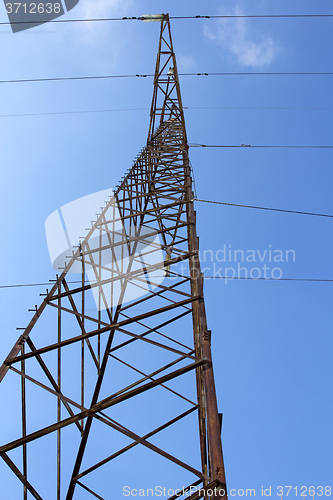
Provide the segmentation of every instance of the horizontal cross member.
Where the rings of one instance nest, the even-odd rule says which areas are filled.
[[[7,359],[4,363],[8,366],[19,361],[33,357],[74,343],[112,330],[116,330],[121,327],[129,324],[137,322],[141,320],[173,309],[179,307],[186,305],[194,301],[201,299],[201,296],[195,296],[180,302],[163,307],[132,318],[127,319],[123,321],[115,323],[107,327],[100,328],[100,329],[65,340],[25,354],[17,357],[13,359]]]
[[[11,450],[21,446],[69,425],[90,416],[94,416],[95,413],[106,409],[112,406],[155,387],[169,380],[173,379],[207,363],[207,359],[203,359],[186,366],[176,371],[166,375],[124,394],[115,398],[107,398],[88,409],[74,416],[61,421],[39,430],[26,436],[0,447],[0,454],[6,453]]]

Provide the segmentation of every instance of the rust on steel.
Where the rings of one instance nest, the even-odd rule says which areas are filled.
[[[9,418],[19,418],[18,433],[0,444],[0,456],[22,489],[22,499],[52,497],[61,500],[78,498],[82,490],[96,498],[109,498],[100,479],[105,470],[105,483],[121,474],[116,460],[142,450],[163,461],[163,467],[178,467],[184,476],[184,482],[173,487],[183,489],[193,499],[227,499],[226,484],[221,438],[221,420],[217,405],[211,349],[211,334],[207,324],[201,269],[187,137],[177,67],[168,15],[162,15],[147,142],[111,197],[106,202],[72,254],[40,305],[32,310],[33,316],[0,368],[0,382],[12,384],[13,391],[19,390],[18,403]],[[45,438],[55,449],[48,449],[54,469],[50,469],[49,492],[43,494],[43,481],[38,483],[38,454],[30,452],[30,445],[36,450],[41,442],[40,461],[45,458]],[[146,254],[157,254],[159,258],[135,267],[140,258],[136,252],[142,242],[138,228],[146,227],[152,242]],[[91,452],[96,440],[96,425],[107,442],[110,431],[120,437],[119,446]],[[178,425],[184,425],[188,433],[187,444],[198,451],[192,461],[183,458]],[[130,403],[134,419],[122,422],[122,413],[112,413]],[[76,285],[66,277],[74,264],[82,269]],[[163,393],[168,399],[167,416],[158,411],[158,400]],[[164,448],[163,441],[151,441],[167,431],[174,448]],[[136,427],[136,408],[144,412],[141,431]],[[125,298],[131,285],[141,292],[131,300]],[[118,260],[125,246],[128,250],[128,260]],[[88,283],[86,277],[89,267],[95,279]],[[11,411],[6,403],[0,419]],[[106,251],[111,257],[111,262],[102,259]],[[94,471],[101,475],[94,483]],[[53,400],[52,415],[47,411]],[[139,459],[131,468],[142,465]],[[38,407],[33,396],[38,393]],[[16,455],[8,456],[14,448]],[[193,493],[195,486],[201,489]]]

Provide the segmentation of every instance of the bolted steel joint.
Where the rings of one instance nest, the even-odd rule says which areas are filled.
[[[207,330],[202,333],[202,336],[203,340],[208,342],[211,343],[211,330]]]

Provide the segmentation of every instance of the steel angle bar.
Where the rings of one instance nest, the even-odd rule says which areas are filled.
[[[194,360],[198,359],[196,357],[184,352],[155,341],[145,338],[146,337],[140,335],[118,327],[117,330],[118,331],[138,340],[148,343],[155,346],[169,351],[179,355],[187,357],[189,359]]]
[[[27,340],[35,324],[37,323],[38,319],[44,310],[47,304],[45,300],[44,300],[39,307],[24,332],[19,338],[7,357],[5,361],[0,368],[0,383],[8,371],[8,366],[6,363],[7,360],[14,357],[18,355],[21,350],[22,346]],[[57,281],[54,285],[48,295],[54,294],[58,287],[58,284],[66,277],[64,272],[57,280]]]
[[[77,311],[77,312],[71,309],[65,308],[67,307],[61,306],[59,308],[58,304],[56,304],[52,302],[48,302],[48,305],[58,309],[64,312],[83,318],[92,322],[101,324],[105,326],[109,326],[110,323],[104,322],[106,321],[99,320],[90,316],[88,316]]]
[[[130,368],[136,372],[142,375],[143,375],[145,380],[149,379],[154,380],[152,376],[146,374],[140,370],[120,359],[113,355],[110,355],[111,357],[121,363]],[[171,392],[177,396],[195,406],[197,405],[193,402],[184,396],[170,388],[164,384],[160,384],[163,388]]]
[[[74,480],[77,480],[93,471],[129,450],[140,443],[136,441],[116,452],[83,472],[78,475]],[[199,407],[195,406],[195,407],[191,408],[185,412],[166,423],[154,430],[142,437],[142,439],[147,439],[158,433],[163,430],[185,417],[195,411]]]
[[[131,323],[137,322],[143,319],[160,314],[160,313],[169,311],[177,307],[181,307],[188,304],[201,298],[201,296],[196,296],[183,301],[160,308],[156,310],[150,311],[132,318],[127,319],[110,325],[88,333],[80,335],[79,336],[64,340],[58,343],[47,346],[43,348],[37,349],[33,352],[27,353],[23,356],[18,356],[15,358],[6,360],[5,363],[8,366],[12,364],[20,361],[23,359],[27,359],[50,351],[64,346],[72,344],[85,338],[89,338],[97,335],[100,333],[105,333],[112,330],[116,330],[122,327]]]
[[[60,385],[59,387],[60,377],[58,377],[58,383],[55,381],[51,373],[47,367],[45,363],[39,354],[36,354],[36,359],[42,370],[51,384],[56,393],[61,394]],[[36,348],[32,341],[30,337],[27,340],[27,344],[31,350],[32,353],[36,353]],[[70,415],[73,416],[74,414],[67,401],[64,399],[62,402],[64,406]],[[82,432],[82,428],[79,423],[76,423],[77,426],[80,432]]]
[[[146,271],[149,272],[160,269],[166,265],[165,261],[159,263],[151,265],[145,266],[145,268],[134,271],[129,272],[117,277],[113,278],[106,279],[99,282],[75,288],[67,292],[63,292],[59,295],[55,295],[46,299],[47,302],[61,298],[78,293],[82,292],[84,290],[88,290],[91,288],[99,287],[104,285],[118,280],[127,276],[134,277],[141,274]],[[170,259],[166,264],[171,265],[187,260],[192,254],[187,252],[186,254]],[[197,255],[197,251],[193,254]]]
[[[116,397],[106,398],[95,405],[90,409],[95,412],[102,410],[119,403],[120,402],[142,393],[161,384],[177,377],[197,368],[199,366],[204,365],[208,362],[205,358],[200,360],[179,369],[174,372],[170,373],[152,381],[135,389],[131,390]],[[1,447],[0,450],[1,453]]]
[[[72,405],[81,410],[85,410],[87,408],[85,408],[71,399],[65,396],[61,393],[54,390],[48,387],[37,380],[11,366],[10,370],[33,383],[52,394],[59,398],[65,403],[71,404]],[[69,412],[72,416],[74,415],[73,411],[69,411]],[[82,431],[82,427],[80,430]],[[68,409],[68,407],[65,408]]]
[[[131,282],[132,285],[145,291],[145,293],[151,294],[144,299],[148,300],[151,298],[158,297],[172,303],[176,303],[177,301],[176,299],[178,295],[185,297],[190,297],[191,295],[189,293],[183,292],[180,290],[176,290],[170,286],[170,287],[165,286],[160,283],[156,283],[147,277],[146,279],[136,276]],[[150,285],[155,288],[152,290],[148,289],[148,291],[145,286],[138,284],[141,283]],[[169,292],[176,295],[173,299],[165,295]],[[155,289],[162,289],[157,292],[156,293]]]
[[[11,450],[42,437],[59,429],[67,426],[89,416],[93,416],[97,412],[104,410],[120,402],[142,393],[163,383],[186,373],[208,362],[205,358],[196,362],[186,366],[146,384],[114,398],[106,398],[94,405],[89,409],[83,411],[78,414],[27,435],[23,438],[18,439],[0,447],[0,454],[6,453]]]
[[[75,315],[79,325],[83,334],[87,333],[84,326],[84,307],[82,307],[82,319],[78,313],[78,311],[72,296],[70,294],[68,297],[74,313],[76,313]],[[88,347],[90,353],[97,369],[98,371],[99,369],[99,364],[92,347],[89,339],[87,337],[85,340]],[[67,292],[69,291],[69,288],[65,279],[64,278],[63,283],[64,287]],[[84,279],[84,271],[82,274],[82,282]],[[82,299],[83,305],[84,303],[84,296],[83,294]]]
[[[218,499],[223,497],[218,494],[219,489],[224,489],[223,487],[224,485],[217,480],[214,480],[207,485],[202,487],[198,489],[196,488],[197,491],[190,495],[191,496],[186,496],[187,500],[198,500],[203,497],[209,492],[213,492],[213,496],[209,495],[209,499],[214,500]],[[197,486],[201,483],[200,482],[196,482],[184,489],[184,493],[192,490],[190,489]],[[179,499],[179,496],[174,495],[167,500],[174,500]],[[216,491],[217,495],[214,495],[214,490]]]
[[[161,335],[163,335],[161,333],[157,331],[158,329],[162,328],[167,325],[191,313],[191,310],[188,310],[177,316],[172,318],[165,322],[159,325],[154,328],[149,328],[149,330],[140,335],[144,336],[150,334],[151,332],[155,332]],[[109,353],[113,352],[131,343],[136,341],[136,339],[130,339],[123,343],[113,347],[114,348],[110,349]],[[184,348],[191,349],[187,346],[183,346],[185,345],[181,344]]]
[[[100,500],[104,500],[106,499],[102,499],[104,498],[100,496],[85,485],[79,481],[76,481],[76,483],[82,487],[84,489]]]
[[[22,431],[22,436],[25,437],[27,432],[27,422],[26,399],[26,380],[24,376],[25,374],[25,362],[26,361],[22,360],[21,365],[22,376],[21,377],[21,409]],[[27,480],[27,448],[25,444],[22,448],[23,473],[24,478]],[[27,500],[27,487],[28,486],[24,485],[23,494],[25,500]],[[23,343],[21,352],[24,356],[25,350],[25,345]]]
[[[191,488],[193,488],[199,485],[203,482],[202,480],[198,480],[190,485],[184,488],[184,487],[180,490],[180,494],[181,492],[184,496],[184,494],[191,490]],[[166,500],[179,500],[180,497],[177,491],[177,494],[170,497]],[[188,496],[187,497],[188,499]]]
[[[136,323],[146,329],[146,331],[140,334],[139,333],[139,337],[144,337],[149,334],[151,333],[155,333],[164,338],[179,345],[192,352],[193,352],[191,347],[187,346],[166,335],[158,331],[160,327],[161,326],[157,326],[154,328],[152,328],[141,321]],[[192,312],[191,309],[187,309],[186,313],[184,313],[184,315],[189,313]],[[129,316],[123,313],[119,313],[124,317],[128,318]],[[126,344],[126,342],[121,345],[124,345],[130,343],[129,340]],[[174,318],[171,318],[170,322],[172,322]],[[134,338],[133,341],[134,341],[138,340]]]
[[[2,458],[11,469],[18,478],[31,494],[36,500],[43,500],[42,498],[36,491],[26,478],[11,460],[6,453],[0,453],[0,454]]]
[[[128,429],[118,423],[112,419],[108,420],[104,418],[99,415],[95,415],[97,419],[102,421],[111,427],[116,430],[146,447],[159,454],[168,460],[173,462],[197,476],[204,480],[208,480],[207,476],[206,476],[196,469],[178,459],[172,455],[166,452],[160,448],[147,441]]]
[[[155,297],[156,297],[162,294],[166,291],[171,291],[182,295],[189,296],[189,294],[176,290],[176,287],[180,286],[187,282],[190,278],[186,278],[173,284],[168,287],[163,286],[160,284],[155,286],[161,288],[161,290],[153,292]],[[141,304],[151,298],[151,296],[147,296],[145,297],[144,297],[121,308],[121,312],[123,313],[123,311]]]

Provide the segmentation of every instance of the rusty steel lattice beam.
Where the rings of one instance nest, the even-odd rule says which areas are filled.
[[[210,344],[210,332],[207,327],[193,197],[191,172],[182,102],[168,14],[162,17],[147,145],[140,153],[115,193],[105,204],[78,247],[71,255],[27,327],[0,368],[0,381],[14,384],[14,378],[20,378],[20,425],[16,437],[0,445],[0,456],[22,484],[23,498],[53,498],[70,500],[83,494],[106,500],[115,496],[101,491],[101,474],[95,479],[96,472],[117,480],[123,466],[116,463],[126,455],[130,469],[140,466],[140,455],[132,455],[137,450],[145,450],[162,462],[166,474],[171,464],[184,472],[184,483],[173,485],[191,498],[227,498],[220,429],[220,420],[217,407]],[[54,448],[47,495],[41,492],[45,486],[38,475],[38,455],[33,447],[44,439]],[[81,279],[76,287],[67,280],[67,275],[78,262],[81,267]],[[197,456],[188,464],[189,455],[184,454],[184,444],[197,448]],[[156,397],[170,401],[163,411],[158,409]],[[189,432],[182,445],[176,426],[182,424],[182,433]],[[146,475],[154,479],[153,460]],[[13,450],[21,452],[21,461],[13,454]],[[145,414],[140,420],[135,417],[140,410]],[[100,440],[109,442],[105,452]],[[89,284],[86,279],[87,268],[91,271]],[[167,436],[164,441],[154,440],[159,436]],[[192,488],[201,486],[201,490],[193,493]],[[189,421],[195,413],[198,419]],[[36,399],[41,402],[36,409]]]

